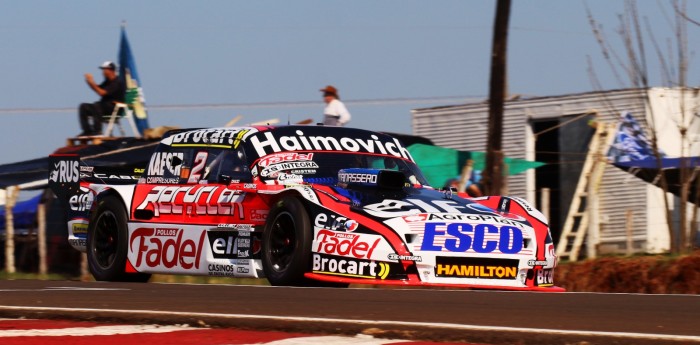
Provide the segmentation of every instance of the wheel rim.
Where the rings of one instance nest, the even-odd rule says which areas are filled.
[[[270,246],[269,255],[272,268],[278,271],[284,271],[291,263],[295,251],[296,243],[296,238],[295,223],[292,215],[286,212],[278,214],[272,226],[269,240]]]
[[[100,268],[107,269],[113,265],[117,254],[118,242],[118,224],[115,213],[109,211],[105,211],[100,215],[96,221],[95,230],[92,239],[93,246],[92,253],[93,257]]]

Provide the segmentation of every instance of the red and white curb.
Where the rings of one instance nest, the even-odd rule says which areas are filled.
[[[216,329],[188,327],[187,325],[113,325],[79,321],[24,319],[0,319],[0,345],[63,345],[68,344],[77,345],[98,344],[102,345],[144,343],[151,345],[186,345],[190,344],[205,345],[319,345],[390,345],[394,344],[409,345],[436,345],[445,343],[424,342],[393,339],[379,339],[368,335],[346,336],[318,336],[296,333],[247,331],[231,329]]]

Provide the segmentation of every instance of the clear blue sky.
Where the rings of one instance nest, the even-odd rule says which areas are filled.
[[[330,83],[338,87],[353,116],[353,127],[411,133],[410,108],[459,103],[455,100],[386,102],[352,102],[359,100],[412,99],[456,97],[465,99],[482,98],[488,95],[489,64],[495,1],[329,1],[325,0],[273,1],[0,1],[0,135],[4,144],[0,164],[45,156],[80,131],[75,108],[80,102],[96,101],[98,97],[85,85],[83,74],[90,71],[101,79],[98,65],[105,60],[117,60],[120,24],[124,19],[150,112],[150,126],[210,127],[222,125],[238,114],[245,117],[241,123],[273,118],[298,120],[309,118],[320,120],[323,106],[318,89]],[[592,91],[585,56],[591,55],[604,88],[619,88],[602,59],[590,29],[582,1],[513,1],[509,42],[509,92],[542,96]],[[589,6],[598,20],[603,23],[622,54],[623,50],[613,30],[618,26],[617,14],[624,12],[624,1],[588,0]],[[641,14],[648,17],[660,41],[672,37],[657,1],[642,1],[639,5]],[[215,108],[165,108],[174,105],[222,105],[279,102],[307,102],[300,106],[230,106]],[[700,27],[688,25],[689,51],[699,46]],[[697,57],[690,61],[689,85],[698,85]],[[649,44],[652,84],[661,82]],[[700,13],[700,1],[689,4],[689,14]],[[45,109],[37,112],[9,110],[29,108]],[[667,5],[669,17],[673,9]]]

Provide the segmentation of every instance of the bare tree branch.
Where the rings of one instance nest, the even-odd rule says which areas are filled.
[[[661,64],[662,80],[662,85],[667,86],[672,86],[671,72],[670,71],[665,57],[664,56],[656,39],[649,20],[648,21],[648,17],[644,17],[646,30],[650,38],[653,45],[654,49]]]
[[[602,26],[598,25],[593,17],[587,2],[584,2],[590,26],[595,38],[599,45],[601,49],[603,56],[620,87],[624,87],[624,83],[621,78],[615,66],[610,57],[609,50],[602,30]],[[590,59],[590,55],[588,58]]]
[[[657,0],[657,5],[663,16],[665,20],[669,30],[673,30],[674,26],[673,22],[667,12],[666,9],[665,3],[662,3],[661,0]]]
[[[700,26],[700,22],[697,21],[687,16],[686,11],[684,10],[680,10],[677,2],[675,0],[673,3],[673,7],[677,15],[681,16],[684,19],[689,22],[698,26]]]
[[[637,7],[635,1],[628,0],[628,6],[630,10],[630,16],[634,27],[634,31],[636,38],[638,49],[639,65],[641,80],[644,87],[648,87],[648,74],[646,60],[646,55],[644,47],[644,38],[642,34],[639,22],[639,16]],[[632,36],[631,32],[629,36]]]

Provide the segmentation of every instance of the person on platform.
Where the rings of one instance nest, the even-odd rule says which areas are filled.
[[[81,136],[87,136],[102,135],[102,120],[104,116],[110,115],[113,111],[115,106],[115,102],[124,102],[126,89],[123,80],[117,76],[116,67],[116,63],[109,61],[105,61],[99,68],[101,69],[105,80],[100,84],[95,83],[92,73],[85,73],[85,81],[91,89],[101,97],[98,102],[90,103],[82,103],[79,107],[79,118],[82,131]]]
[[[340,100],[337,89],[330,85],[329,85],[319,91],[323,92],[324,101],[326,104],[324,111],[324,115],[323,124],[329,126],[344,126],[351,120],[351,116],[344,104]]]

